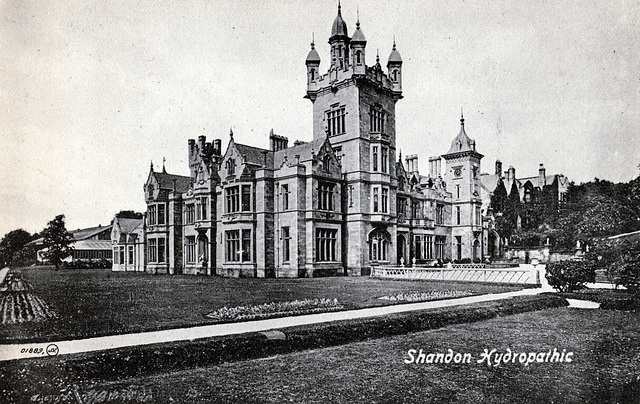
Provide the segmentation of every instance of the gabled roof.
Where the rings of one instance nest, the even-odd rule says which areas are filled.
[[[272,153],[268,150],[252,146],[235,143],[235,145],[240,155],[245,158],[245,162],[251,164],[259,166],[264,166],[264,152],[267,152],[267,166],[271,166],[273,159]]]
[[[122,233],[130,233],[138,227],[142,225],[143,221],[143,219],[115,218],[119,226]]]
[[[312,156],[312,152],[317,155],[327,138],[317,138],[308,143],[304,143],[282,150],[276,151],[273,156],[273,168],[278,169],[281,167],[285,160],[291,163],[295,161],[295,156],[299,154],[301,162],[311,160]]]
[[[482,186],[489,192],[494,193],[492,192],[496,189],[499,182],[500,176],[496,174],[481,174],[480,178]]]
[[[188,176],[183,176],[179,175],[169,174],[165,172],[152,172],[157,181],[160,189],[170,190],[174,190],[174,179],[175,181],[175,191],[181,193],[187,192],[190,186],[191,182],[191,178]]]
[[[69,231],[73,234],[75,240],[82,240],[87,239],[105,231],[110,232],[112,228],[112,224],[107,226],[101,226],[82,229],[74,230]]]

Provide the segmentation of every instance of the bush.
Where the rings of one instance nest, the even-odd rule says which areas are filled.
[[[548,264],[546,268],[546,277],[550,285],[561,292],[568,292],[576,290],[585,283],[595,281],[595,268],[589,262],[583,261],[562,261],[559,262]]]

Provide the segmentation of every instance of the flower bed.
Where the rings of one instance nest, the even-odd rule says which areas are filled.
[[[474,294],[473,292],[465,290],[466,291],[454,290],[447,290],[437,291],[424,292],[419,292],[417,291],[383,296],[378,299],[399,302],[419,302],[463,297],[470,296]]]
[[[252,306],[224,307],[206,315],[206,317],[222,322],[229,321],[252,320],[286,316],[308,314],[342,310],[344,307],[335,299],[306,299],[287,302],[275,302]]]

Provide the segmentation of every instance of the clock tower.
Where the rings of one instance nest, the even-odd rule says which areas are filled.
[[[463,115],[461,113],[461,124],[459,133],[452,141],[449,151],[442,156],[446,162],[446,170],[443,176],[448,190],[452,195],[452,246],[452,260],[472,259],[472,263],[481,259],[483,250],[482,223],[482,208],[480,171],[482,155],[476,151],[476,145],[474,140],[468,137],[465,131]]]

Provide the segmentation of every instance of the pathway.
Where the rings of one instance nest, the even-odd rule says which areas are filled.
[[[29,343],[0,345],[0,361],[4,361],[54,355],[65,355],[161,343],[193,340],[197,339],[254,332],[261,332],[304,325],[317,324],[335,321],[381,316],[390,314],[445,307],[450,307],[467,304],[492,301],[510,298],[515,296],[534,295],[541,293],[555,291],[547,282],[543,265],[539,266],[541,287],[533,289],[524,289],[519,291],[475,296],[427,302],[405,304],[298,316],[234,323],[212,325],[148,332],[62,341],[57,341],[53,343]],[[579,303],[575,301],[572,307],[584,307],[584,303]],[[28,353],[31,348],[39,353]],[[589,287],[597,287],[602,285],[590,284]]]
[[[80,339],[76,340],[58,341],[54,343],[29,343],[0,345],[0,361],[4,361],[37,357],[45,357],[49,355],[65,355],[145,345],[189,340],[272,330],[298,326],[387,315],[390,314],[445,307],[450,307],[467,304],[492,301],[510,298],[515,296],[534,295],[541,293],[546,290],[540,288],[503,293],[491,294],[444,300],[342,311],[244,322],[201,326],[177,329]]]

